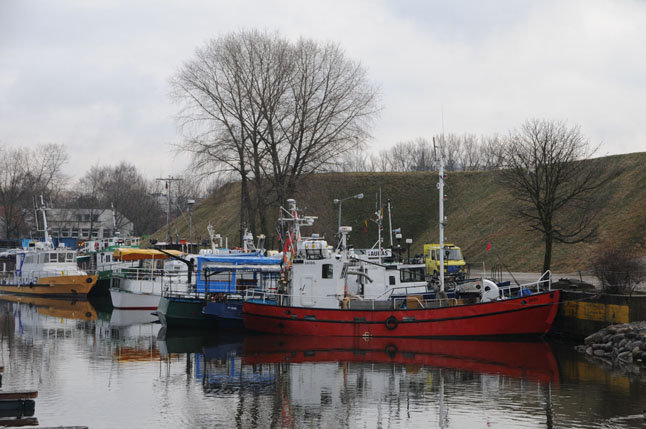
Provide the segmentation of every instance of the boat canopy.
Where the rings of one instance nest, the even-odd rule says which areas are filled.
[[[118,260],[127,261],[150,259],[160,260],[170,258],[167,254],[155,249],[124,248],[117,248],[113,253],[113,257]],[[179,257],[183,257],[184,253],[176,250],[165,250],[169,253]]]

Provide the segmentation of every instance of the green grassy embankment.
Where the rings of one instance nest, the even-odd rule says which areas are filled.
[[[357,247],[370,247],[377,240],[377,230],[374,221],[375,199],[380,189],[383,203],[390,199],[392,204],[393,228],[401,227],[403,238],[413,238],[412,253],[421,252],[423,243],[438,242],[438,212],[437,173],[415,172],[411,173],[329,173],[314,175],[303,180],[294,197],[307,215],[319,216],[313,228],[304,229],[306,233],[321,233],[334,244],[338,212],[332,200],[364,192],[364,199],[343,201],[343,224],[352,226],[351,242]],[[497,171],[483,172],[461,172],[447,173],[445,213],[448,218],[446,240],[462,247],[466,259],[470,261],[485,261],[487,268],[503,260],[514,271],[539,271],[542,267],[544,247],[540,234],[530,231],[516,213],[513,196],[497,181]],[[639,255],[646,256],[646,152],[600,158],[591,161],[599,170],[618,169],[619,175],[598,191],[599,203],[597,217],[599,235],[592,241],[572,245],[554,244],[552,269],[559,272],[589,269],[592,257],[601,247],[616,244],[630,246]],[[206,226],[210,222],[218,233],[229,237],[230,245],[238,245],[239,205],[239,184],[235,183],[224,187],[195,206],[193,220],[195,237],[207,238]],[[180,217],[172,225],[173,236],[188,237],[188,226],[184,218]],[[266,209],[270,220],[277,219],[278,207],[271,207]],[[385,242],[388,246],[388,218],[385,214]],[[159,239],[165,239],[165,228],[154,236]],[[364,232],[363,225],[368,218],[368,232]],[[492,249],[487,253],[485,245],[492,242]],[[271,248],[271,236],[267,243]]]

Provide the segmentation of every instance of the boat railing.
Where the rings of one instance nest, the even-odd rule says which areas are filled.
[[[516,285],[512,285],[500,287],[500,294],[501,298],[509,298],[524,294],[537,293],[551,290],[552,283],[551,276],[551,270],[546,270],[537,281],[533,282]]]
[[[409,296],[394,297],[387,299],[365,299],[358,297],[339,298],[339,308],[345,309],[368,310],[402,310],[419,308],[424,309],[447,307],[458,305],[459,301],[454,298],[447,298],[425,299],[419,295],[407,295]],[[279,305],[289,305],[294,302],[293,298],[297,295],[280,294],[257,290],[251,290],[244,294],[244,300],[256,300],[264,303],[268,302]],[[312,296],[314,301],[318,297]],[[330,298],[326,296],[320,298]],[[308,308],[304,305],[303,308]]]
[[[144,268],[122,268],[113,272],[112,276],[118,278],[133,280],[154,280],[158,278],[166,279],[171,278],[179,278],[181,277],[186,278],[188,274],[188,270],[173,271],[161,269],[157,269],[153,270]]]
[[[19,273],[15,271],[6,271],[0,272],[0,283],[5,284],[23,284],[27,285],[32,284],[37,284],[40,278],[47,277],[78,276],[76,275],[86,275],[89,273],[75,269],[68,270],[50,270],[30,271],[26,273]]]

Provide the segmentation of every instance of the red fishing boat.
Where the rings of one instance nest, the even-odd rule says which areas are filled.
[[[380,263],[359,257],[345,244],[351,227],[339,227],[340,242],[336,250],[317,236],[302,239],[300,226],[311,226],[315,218],[301,216],[294,200],[288,200],[289,209],[282,209],[285,214],[280,220],[289,225],[283,257],[285,270],[281,283],[274,293],[260,292],[248,297],[242,305],[243,321],[247,329],[274,334],[291,335],[374,337],[476,337],[542,335],[550,330],[558,309],[559,290],[551,290],[550,272],[546,273],[535,283],[502,288],[492,281],[483,278],[476,283],[476,295],[461,296],[456,290],[449,296],[444,290],[444,251],[440,251],[439,289],[419,280],[410,265],[399,263]],[[444,181],[443,167],[440,159],[439,178],[440,249],[444,249],[443,185]]]

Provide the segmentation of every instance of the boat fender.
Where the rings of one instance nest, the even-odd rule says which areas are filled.
[[[88,284],[92,282],[92,278],[91,277],[87,277],[89,278],[86,278],[86,283],[88,283]]]
[[[385,321],[385,325],[387,329],[391,330],[395,329],[398,325],[399,321],[397,319],[394,315],[390,315]]]

